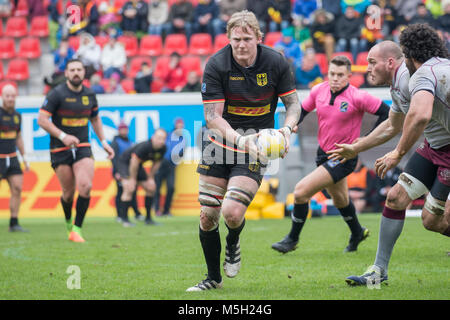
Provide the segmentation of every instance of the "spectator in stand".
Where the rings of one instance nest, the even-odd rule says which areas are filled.
[[[275,32],[288,28],[291,18],[291,0],[272,0],[269,6],[268,13],[270,18],[269,27],[269,32]]]
[[[296,15],[301,16],[304,20],[305,24],[309,24],[311,15],[317,8],[317,0],[296,0],[294,1],[293,14]]]
[[[336,43],[336,52],[340,52],[351,51],[354,61],[356,61],[357,55],[360,51],[360,43],[361,33],[363,25],[363,21],[361,17],[359,17],[357,12],[353,7],[349,6],[344,10],[344,15],[339,18],[336,23],[336,29],[335,34],[337,42]]]
[[[110,77],[109,79],[108,88],[105,88],[106,92],[106,93],[113,94],[124,94],[125,92],[123,88],[120,83],[120,75],[117,73],[113,73]]]
[[[148,16],[148,22],[149,24],[148,33],[152,35],[157,35],[161,36],[163,31],[164,26],[167,21],[169,14],[169,6],[167,0],[151,0],[149,5]]]
[[[180,65],[181,57],[177,52],[173,52],[170,56],[169,67],[166,74],[162,77],[164,82],[164,85],[161,92],[180,92],[186,83],[186,78],[187,78],[185,69]]]
[[[364,15],[365,12],[368,6],[372,4],[372,0],[341,0],[341,9],[344,14],[345,12],[348,7],[353,7],[354,9],[358,14],[358,16]]]
[[[425,0],[424,2],[427,8],[435,19],[436,19],[444,14],[444,7],[443,2],[444,4],[445,0]]]
[[[165,35],[176,33],[184,33],[189,41],[192,31],[192,22],[194,11],[192,3],[188,0],[176,0],[174,4],[170,8],[168,19],[168,21],[165,25]]]
[[[419,3],[417,6],[417,10],[415,15],[411,19],[409,24],[422,23],[426,23],[433,27],[437,26],[436,25],[436,22],[434,18],[423,3]]]
[[[117,41],[118,35],[114,32],[109,33],[109,40],[107,44],[103,48],[101,54],[101,58],[100,62],[103,72],[103,78],[110,78],[113,73],[118,73],[123,79],[123,70],[127,62],[127,58],[125,49],[123,44]]]
[[[148,6],[146,2],[141,0],[133,0],[126,2],[119,12],[122,17],[121,27],[125,35],[136,35],[139,39],[143,34],[147,33],[148,27]]]
[[[105,94],[105,89],[101,84],[101,79],[100,75],[96,74],[93,74],[90,79],[90,88],[97,94]]]
[[[143,62],[141,66],[141,69],[137,74],[134,80],[134,88],[137,93],[150,93],[151,91],[151,84],[153,80],[152,70],[148,63],[144,62]]]
[[[319,9],[314,12],[312,17],[313,21],[312,25],[310,27],[310,32],[312,37],[314,50],[319,53],[325,53],[327,57],[328,61],[330,61],[334,50],[335,40],[333,36],[335,25],[334,19],[332,14],[322,9]]]
[[[292,28],[287,28],[282,30],[282,38],[277,42],[273,45],[278,48],[283,50],[285,56],[293,67],[301,65],[302,52],[299,44],[294,38],[294,33]]]
[[[226,32],[226,25],[232,14],[243,10],[247,7],[246,0],[222,0],[218,3],[220,11],[219,17],[213,21],[214,30],[214,34],[217,35]]]
[[[323,76],[317,63],[314,49],[311,48],[306,50],[306,51],[302,58],[301,65],[295,68],[295,73],[296,85],[298,89],[311,89],[315,85],[319,83],[323,82]]]
[[[47,11],[45,7],[44,9],[44,1],[40,0],[27,0],[28,2],[29,12],[28,17],[30,20],[38,16],[45,16],[47,15]]]
[[[209,33],[214,40],[214,36],[215,37],[213,25],[213,20],[218,18],[219,12],[219,8],[214,0],[200,0],[198,4],[194,9],[193,28],[194,33]]]
[[[175,118],[175,128],[167,134],[166,144],[167,150],[159,168],[155,175],[155,181],[156,185],[155,194],[155,211],[157,216],[172,216],[170,212],[171,205],[175,189],[175,180],[176,168],[183,156],[186,145],[186,140],[183,134],[184,126],[184,121],[180,118]],[[162,183],[165,179],[166,183],[167,189],[163,211],[160,211],[160,190]]]
[[[398,23],[400,25],[405,25],[409,24],[410,20],[415,16],[417,9],[417,5],[423,1],[421,0],[397,0],[395,4],[395,8],[397,12],[399,20]]]
[[[201,87],[200,78],[196,71],[190,71],[188,74],[187,78],[187,82],[186,84],[181,91],[182,92],[199,92],[201,91]]]
[[[49,15],[49,20],[48,24],[49,28],[49,37],[48,39],[51,50],[55,50],[58,49],[59,42],[62,37],[63,30],[62,25],[62,20],[64,19],[60,14],[58,7],[58,0],[50,0],[47,10]],[[67,36],[67,31],[66,34]]]
[[[119,32],[120,28],[120,20],[119,16],[115,14],[114,9],[114,8],[104,1],[100,4],[98,9],[100,17],[99,18],[99,25],[100,33],[105,34],[107,34],[111,32],[111,30],[116,30],[114,31]]]
[[[436,22],[436,27],[439,34],[446,43],[446,45],[449,51],[450,51],[450,0],[442,0],[442,7],[444,14],[437,19]]]
[[[379,1],[380,3],[378,4],[382,10],[381,14],[384,22],[382,25],[382,29],[383,33],[385,39],[392,39],[392,33],[397,27],[398,21],[397,12],[395,8],[395,1],[397,0],[387,0],[383,1]]]
[[[81,60],[86,70],[85,78],[89,79],[92,75],[100,69],[101,50],[100,46],[96,43],[94,38],[91,34],[87,33],[82,33],[80,36],[80,46],[73,57]]]
[[[87,32],[93,36],[97,36],[99,32],[99,27],[98,22],[100,17],[96,3],[92,0],[78,0],[77,4],[80,8],[81,19],[80,23],[75,24],[73,25],[69,25],[69,34],[78,34],[83,32]],[[74,21],[69,19],[66,21],[70,24]]]
[[[301,50],[304,51],[308,48],[312,48],[313,45],[311,35],[309,30],[310,29],[306,27],[305,23],[305,19],[300,16],[296,15],[293,15],[292,20],[292,25],[287,28],[288,29],[292,30],[293,34],[294,34],[294,38],[299,44]],[[285,28],[283,31],[286,30]]]
[[[72,58],[75,52],[69,45],[68,40],[69,39],[65,38],[61,40],[59,48],[53,52],[54,60],[55,70],[51,76],[51,77],[44,77],[44,83],[52,88],[61,83],[65,81],[64,71],[66,67],[66,63]]]
[[[341,2],[337,0],[322,0],[320,8],[332,14],[336,20],[342,13]]]
[[[271,0],[247,0],[247,10],[253,12],[258,20],[261,32],[266,33],[268,24],[269,18],[268,10],[270,3]]]
[[[0,18],[7,18],[11,15],[12,9],[12,5],[10,1],[11,0],[0,0]]]

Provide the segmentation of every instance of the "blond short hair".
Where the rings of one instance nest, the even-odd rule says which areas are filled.
[[[227,30],[226,30],[228,38],[231,38],[231,33],[234,28],[241,27],[243,31],[248,32],[248,28],[253,30],[258,39],[262,39],[263,35],[260,29],[259,23],[254,13],[247,10],[242,10],[244,11],[237,12],[232,15],[227,24]]]

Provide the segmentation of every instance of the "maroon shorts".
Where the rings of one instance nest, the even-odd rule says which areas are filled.
[[[450,186],[450,144],[440,148],[436,149],[431,148],[429,144],[426,139],[420,144],[416,151],[420,155],[434,164],[437,168],[437,177],[440,182],[445,185]]]

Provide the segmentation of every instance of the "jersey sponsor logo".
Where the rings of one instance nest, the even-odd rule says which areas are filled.
[[[268,105],[260,107],[246,107],[232,106],[228,106],[228,113],[237,115],[246,116],[258,116],[270,113],[270,104],[268,104]]]
[[[0,139],[16,139],[17,137],[17,131],[1,131],[0,134]]]
[[[209,170],[210,168],[210,166],[202,164],[199,164],[199,168],[206,170]]]
[[[256,77],[258,86],[263,86],[267,85],[268,82],[267,73],[260,73],[262,74],[257,74]]]
[[[76,98],[67,98],[69,97],[65,98],[65,101],[68,102],[74,103],[78,101],[77,100]]]
[[[344,102],[346,101],[342,102],[341,103],[340,108],[340,112],[347,112],[348,110],[348,102]]]
[[[10,121],[11,119],[11,117],[9,116],[4,116],[3,115],[2,120],[6,122],[6,121]]]
[[[245,79],[244,77],[240,76],[231,76],[230,75],[229,80],[238,81],[244,81]]]
[[[88,96],[82,96],[82,104],[87,106],[88,104],[89,106],[89,100]]]
[[[82,127],[87,125],[88,123],[88,119],[87,117],[85,118],[62,118],[61,124],[64,126],[69,127]]]
[[[254,172],[258,172],[260,167],[259,163],[257,162],[251,162],[248,167],[250,171]]]

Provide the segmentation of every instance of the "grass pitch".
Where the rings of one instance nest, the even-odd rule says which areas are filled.
[[[8,219],[0,219],[0,299],[95,299],[202,300],[211,299],[238,300],[363,299],[450,299],[450,258],[447,254],[450,249],[448,238],[425,230],[419,218],[407,218],[403,232],[395,247],[389,270],[389,286],[382,285],[380,290],[363,287],[348,287],[344,281],[347,276],[361,273],[374,261],[377,245],[380,215],[360,215],[360,222],[371,230],[371,236],[361,244],[357,252],[344,254],[343,250],[348,241],[349,231],[344,221],[339,216],[310,219],[304,227],[298,249],[293,252],[283,255],[269,248],[272,243],[279,240],[289,231],[291,219],[248,221],[241,236],[242,266],[240,274],[234,279],[224,278],[224,288],[220,290],[186,293],[185,289],[204,279],[206,267],[198,238],[198,217],[184,217],[159,218],[160,226],[147,226],[139,222],[135,228],[124,228],[111,218],[86,218],[82,233],[87,241],[84,245],[67,241],[64,219],[21,219],[21,225],[31,231],[26,234],[8,233]],[[78,266],[80,273],[80,289],[68,289],[68,281],[74,274],[70,266]],[[221,221],[222,248],[225,243],[226,229]],[[222,249],[222,262],[225,249]]]

